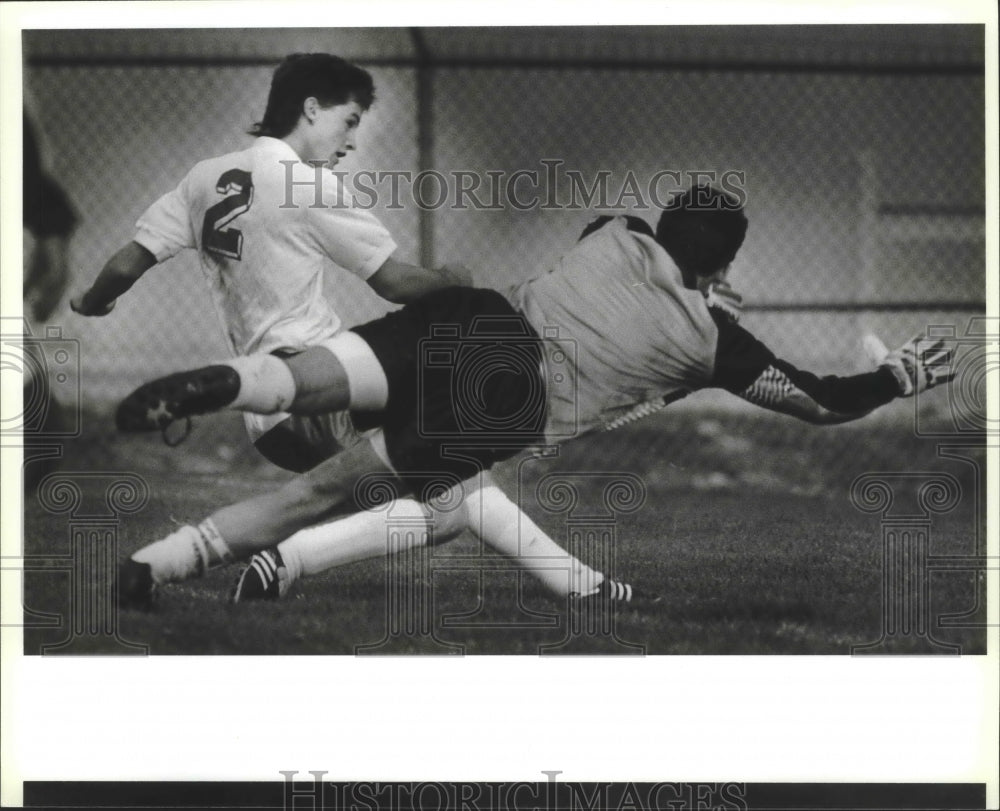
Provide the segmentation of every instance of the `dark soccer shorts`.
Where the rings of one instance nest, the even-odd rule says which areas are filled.
[[[307,471],[360,441],[361,437],[347,412],[331,412],[326,414],[306,416],[291,415],[261,435],[254,443],[256,448],[267,460],[284,469],[299,473]]]
[[[543,443],[546,408],[546,398],[540,338],[527,321],[501,294],[491,290],[456,287],[429,293],[399,310],[352,329],[370,345],[389,380],[387,410],[377,415],[354,412],[355,423],[361,428],[376,422],[383,427],[390,459],[398,473],[415,487],[434,481],[464,480],[530,446]]]

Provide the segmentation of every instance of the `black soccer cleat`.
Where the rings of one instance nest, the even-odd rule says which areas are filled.
[[[236,603],[259,600],[277,600],[284,596],[290,587],[288,571],[277,547],[254,554],[249,563],[240,574],[230,597],[232,603]]]
[[[156,593],[156,586],[151,573],[151,566],[147,563],[138,562],[130,558],[124,561],[119,567],[117,583],[118,597],[118,604],[120,608],[147,611],[151,610],[155,601]]]
[[[127,432],[162,431],[176,420],[216,411],[233,402],[240,390],[240,377],[236,370],[226,365],[213,365],[164,377],[140,386],[123,400],[117,409],[116,424],[119,431]]]

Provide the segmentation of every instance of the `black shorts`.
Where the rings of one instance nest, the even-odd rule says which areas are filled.
[[[347,411],[340,411],[316,415],[290,415],[259,436],[254,442],[255,448],[270,462],[284,469],[299,473],[308,471],[335,455],[356,444],[362,437]],[[283,359],[297,355],[299,351],[275,350],[271,354]]]
[[[254,442],[256,449],[269,461],[284,469],[299,473],[310,470],[322,462],[356,444],[361,438],[347,412],[333,412],[325,414],[306,416],[292,415],[268,430]]]
[[[377,415],[354,412],[357,426],[371,425],[373,418],[384,428],[390,461],[405,480],[425,482],[443,473],[462,481],[527,447],[543,442],[546,409],[540,338],[524,317],[500,294],[491,290],[454,287],[428,294],[397,311],[352,329],[371,346],[388,379],[388,403],[385,411]]]

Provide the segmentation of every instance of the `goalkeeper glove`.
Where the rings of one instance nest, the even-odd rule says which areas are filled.
[[[734,323],[738,322],[742,312],[742,298],[727,282],[712,282],[704,294],[708,307],[722,311],[729,320]]]
[[[956,374],[951,365],[952,357],[952,349],[946,346],[943,339],[933,340],[918,335],[899,348],[887,354],[881,362],[881,367],[888,368],[893,374],[899,384],[901,396],[911,396],[952,380]]]

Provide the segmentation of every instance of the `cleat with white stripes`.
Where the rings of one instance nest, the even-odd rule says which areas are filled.
[[[576,608],[596,605],[616,607],[638,607],[639,603],[645,604],[651,601],[644,598],[640,599],[633,587],[629,584],[623,582],[605,578],[600,584],[595,591],[588,594],[572,593],[571,598],[571,604]]]
[[[258,600],[276,600],[284,597],[291,587],[291,582],[288,571],[277,548],[255,553],[240,575],[231,595],[231,602],[236,603]]]

